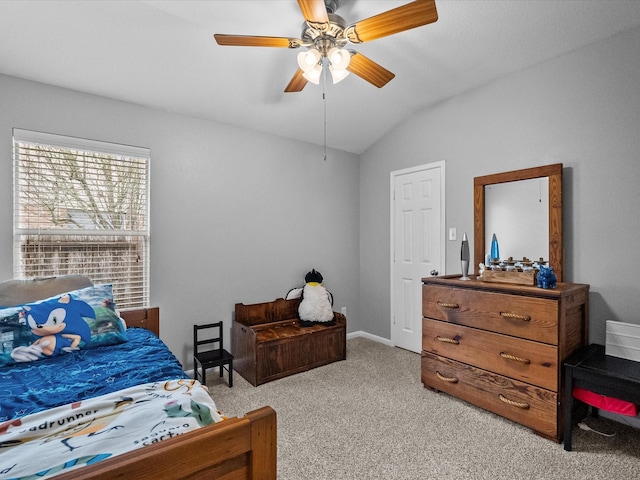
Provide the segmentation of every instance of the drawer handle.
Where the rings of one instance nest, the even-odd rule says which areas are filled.
[[[507,318],[512,319],[521,320],[525,322],[529,322],[531,321],[531,317],[527,315],[521,315],[512,313],[504,312],[500,312],[500,314],[503,318]]]
[[[455,303],[447,303],[439,301],[436,301],[437,305],[444,308],[455,309],[456,309],[460,308],[459,304]]]
[[[447,377],[441,374],[440,372],[436,371],[436,376],[441,380],[448,383],[458,383],[458,379],[454,377]]]
[[[515,356],[504,352],[500,352],[500,356],[505,359],[514,361],[525,364],[530,364],[532,360],[524,358]]]
[[[508,399],[501,394],[499,394],[499,399],[503,402],[509,405],[514,406],[518,408],[525,409],[529,409],[530,405],[528,403],[518,402],[511,400]]]
[[[459,340],[452,338],[436,336],[437,340],[441,341],[440,342],[453,344],[455,345],[459,345]]]

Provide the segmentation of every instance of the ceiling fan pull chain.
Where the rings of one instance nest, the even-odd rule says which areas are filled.
[[[324,161],[326,161],[327,157],[327,131],[326,108],[326,100],[325,85],[326,75],[327,74],[323,75],[323,88],[322,97],[323,101],[324,127]]]

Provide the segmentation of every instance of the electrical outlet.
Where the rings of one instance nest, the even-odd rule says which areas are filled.
[[[346,307],[342,307],[341,310],[341,314],[345,316],[345,318],[347,313],[347,309]]]
[[[449,240],[454,241],[457,239],[457,232],[455,227],[451,227],[450,229],[449,227]]]

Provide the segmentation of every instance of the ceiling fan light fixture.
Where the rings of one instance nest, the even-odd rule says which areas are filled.
[[[303,69],[303,77],[308,81],[314,84],[318,85],[319,83],[322,71],[322,66],[318,63],[313,67],[305,71]]]
[[[310,71],[315,69],[318,65],[321,58],[321,53],[313,48],[306,51],[300,52],[297,57],[297,62],[301,70],[306,73]]]
[[[327,56],[332,66],[336,69],[341,70],[345,70],[350,63],[351,55],[349,51],[345,49],[341,48],[333,47],[328,51]]]
[[[332,77],[333,83],[334,84],[336,84],[345,79],[350,73],[348,70],[344,69],[337,69],[332,64],[329,68]]]

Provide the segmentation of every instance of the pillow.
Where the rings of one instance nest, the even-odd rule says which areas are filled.
[[[75,350],[92,348],[120,343],[127,341],[125,324],[115,311],[111,285],[95,285],[52,297],[36,302],[0,309],[0,365],[5,365],[36,360],[70,352]]]
[[[54,296],[93,285],[91,281],[88,277],[77,274],[70,274],[51,277],[46,277],[22,279],[13,279],[0,282],[0,307],[5,307],[35,302],[42,299],[50,298]]]

